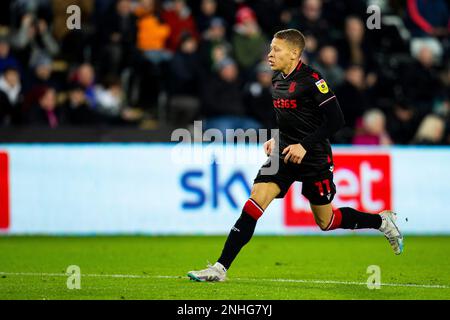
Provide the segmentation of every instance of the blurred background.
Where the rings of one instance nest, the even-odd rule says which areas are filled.
[[[331,142],[338,144],[391,145],[448,145],[450,141],[450,125],[449,2],[444,0],[303,0],[225,0],[7,0],[0,3],[0,142],[49,141],[169,141],[173,128],[191,128],[193,120],[205,120],[203,128],[271,128],[275,126],[270,91],[271,73],[265,62],[272,35],[282,28],[299,28],[305,35],[308,42],[302,60],[320,70],[338,96],[348,125]],[[66,23],[70,15],[66,10],[73,3],[81,8],[81,29],[68,30]],[[366,27],[369,5],[377,5],[381,10],[381,28],[371,30]]]
[[[337,193],[334,204],[376,213],[385,209],[398,210],[402,215],[401,226],[406,233],[450,233],[450,218],[447,201],[450,172],[450,118],[449,1],[441,0],[272,0],[1,0],[0,5],[0,232],[20,234],[104,234],[129,233],[174,234],[199,233],[226,234],[240,213],[260,165],[266,160],[260,144],[234,144],[203,150],[204,162],[178,162],[170,140],[173,129],[184,128],[193,131],[193,120],[203,120],[203,128],[274,128],[275,123],[271,94],[271,72],[265,61],[273,34],[282,28],[299,28],[306,36],[306,47],[302,59],[320,71],[338,97],[347,124],[333,139]],[[319,232],[296,182],[285,199],[273,203],[256,230],[261,233]],[[365,22],[374,14],[366,10],[372,4],[381,9],[380,29],[370,29]],[[71,30],[66,23],[74,18],[67,8],[76,4],[81,10],[81,28]],[[227,161],[225,155],[245,154],[255,161],[243,163]]]

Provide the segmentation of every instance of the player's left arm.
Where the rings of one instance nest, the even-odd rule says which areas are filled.
[[[318,107],[324,121],[321,126],[317,128],[317,130],[300,141],[300,143],[307,151],[310,150],[315,143],[331,138],[333,135],[345,125],[344,117],[338,101],[335,96]]]
[[[283,150],[283,154],[286,154],[285,158],[285,162],[289,161],[300,164],[303,158],[306,154],[316,143],[327,139],[331,137],[340,129],[344,126],[345,122],[343,114],[338,101],[334,94],[323,80],[319,80],[313,84],[310,89],[314,100],[318,104],[319,111],[322,116],[323,120],[322,124],[312,133],[304,138],[297,144],[290,145]]]

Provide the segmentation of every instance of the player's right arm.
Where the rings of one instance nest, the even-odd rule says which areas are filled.
[[[265,142],[263,146],[265,154],[268,156],[270,156],[271,155],[275,145],[275,140],[276,139],[272,138],[271,139]]]

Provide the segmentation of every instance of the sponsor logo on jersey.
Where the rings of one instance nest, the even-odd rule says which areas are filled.
[[[327,84],[324,79],[322,79],[320,80],[315,83],[317,87],[322,94],[325,94],[329,92],[329,88],[328,88]]]
[[[297,84],[294,80],[294,82],[291,82],[288,90],[289,93],[293,93],[295,91],[296,85]]]
[[[296,109],[297,107],[297,101],[294,99],[283,99],[279,98],[273,100],[273,104],[275,108],[284,109],[284,108],[289,109]]]

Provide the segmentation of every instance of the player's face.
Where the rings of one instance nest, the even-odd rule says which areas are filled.
[[[270,47],[270,51],[268,55],[268,61],[270,66],[272,70],[277,71],[282,71],[286,69],[292,62],[296,58],[296,54],[295,50],[291,47],[287,41],[283,39],[273,38]]]

